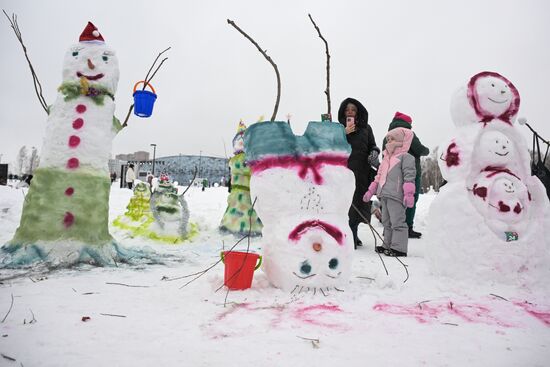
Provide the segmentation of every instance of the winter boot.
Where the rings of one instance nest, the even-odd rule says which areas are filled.
[[[408,232],[408,238],[417,239],[421,238],[422,234],[422,233],[414,231],[412,227],[409,227]]]
[[[407,253],[406,253],[392,249],[391,248],[389,249],[385,249],[384,253],[386,256],[395,257],[407,257]]]

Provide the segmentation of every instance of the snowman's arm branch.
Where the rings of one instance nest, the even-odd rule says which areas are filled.
[[[132,104],[129,109],[124,121],[121,126],[121,129],[125,128],[127,125],[127,123],[132,112],[134,108],[134,104]]]
[[[145,90],[146,87],[150,81],[154,76],[158,70],[167,58],[166,58],[162,60],[160,65],[157,68],[151,77],[149,79],[149,76],[160,56],[172,48],[170,47],[168,47],[157,55],[157,56],[150,68],[145,77],[145,82],[143,86],[143,90]]]
[[[23,41],[22,36],[17,21],[17,15],[13,13],[11,19],[8,15],[5,10],[2,10],[5,15],[10,23],[13,30],[17,38],[23,49],[25,57],[29,66],[33,78],[33,82],[36,94],[42,107],[48,115],[49,113],[49,109],[42,92],[42,87],[40,82],[37,76],[33,66],[28,56],[26,47]]]

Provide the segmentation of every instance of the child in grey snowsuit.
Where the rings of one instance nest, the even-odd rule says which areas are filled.
[[[383,159],[378,169],[378,173],[362,199],[368,202],[375,193],[382,204],[382,223],[384,227],[384,244],[375,248],[375,252],[382,252],[388,256],[407,256],[408,236],[408,227],[406,223],[405,207],[412,207],[414,203],[416,169],[414,157],[408,152],[414,135],[411,130],[403,128],[396,128],[389,131],[386,136],[386,144],[383,154]]]

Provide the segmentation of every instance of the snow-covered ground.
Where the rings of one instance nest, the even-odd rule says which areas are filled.
[[[165,280],[198,272],[218,261],[221,247],[230,248],[238,239],[218,234],[217,228],[226,206],[227,192],[226,188],[210,188],[204,192],[192,187],[186,195],[191,213],[191,221],[199,225],[200,235],[191,242],[178,245],[161,245],[138,238],[130,238],[118,228],[110,228],[118,242],[127,247],[148,247],[161,254],[173,255],[165,265],[109,268],[83,267],[44,274],[34,273],[12,278],[16,271],[0,270],[0,366],[300,366],[548,366],[550,362],[550,294],[548,290],[520,288],[499,284],[474,284],[455,279],[438,279],[430,274],[424,259],[425,240],[410,240],[409,257],[401,259],[407,266],[409,277],[397,259],[383,257],[389,273],[373,250],[374,240],[369,228],[361,224],[359,234],[365,246],[356,251],[350,283],[343,292],[320,293],[302,292],[287,293],[271,287],[262,271],[257,270],[251,290],[227,292],[223,286],[223,264],[219,264],[202,277],[182,288],[190,278],[169,281]],[[0,186],[0,245],[10,240],[17,228],[26,190]],[[116,183],[111,191],[110,210],[111,220],[124,212],[131,195],[131,190],[117,188]],[[415,228],[421,232],[426,229],[429,206],[435,195],[421,195],[418,207]],[[261,252],[262,238],[251,240],[250,248]],[[375,223],[375,229],[381,232],[381,224]]]

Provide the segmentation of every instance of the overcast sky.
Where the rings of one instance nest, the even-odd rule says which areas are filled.
[[[181,154],[232,155],[231,141],[241,118],[248,124],[271,117],[276,94],[276,81],[273,69],[253,45],[225,21],[231,18],[264,48],[278,65],[282,81],[282,94],[277,120],[284,120],[290,112],[293,130],[301,135],[309,121],[317,121],[326,110],[324,46],[307,17],[311,13],[329,43],[331,58],[331,93],[334,120],[341,100],[349,96],[359,99],[369,111],[369,120],[379,145],[395,110],[412,115],[414,130],[424,144],[432,148],[454,134],[454,128],[449,111],[451,93],[478,72],[487,70],[501,73],[515,84],[521,95],[520,116],[525,116],[543,136],[550,139],[550,120],[547,114],[550,92],[550,2],[543,0],[482,0],[323,1],[262,1],[258,0],[210,1],[154,1],[0,0],[1,8],[17,14],[23,37],[43,88],[46,101],[52,105],[61,82],[62,62],[67,48],[75,43],[88,21],[92,21],[118,55],[121,76],[116,94],[117,116],[123,119],[132,101],[132,89],[135,82],[143,79],[157,53],[169,46],[168,59],[153,81],[158,97],[152,118],[144,119],[135,116],[113,142],[113,155],[143,150],[152,152],[150,144],[157,143],[157,157]],[[35,96],[31,75],[20,46],[3,14],[0,23],[0,66],[3,86],[0,97],[0,152],[3,162],[14,160],[21,145],[41,147],[47,117]],[[529,138],[528,128],[519,126]]]

